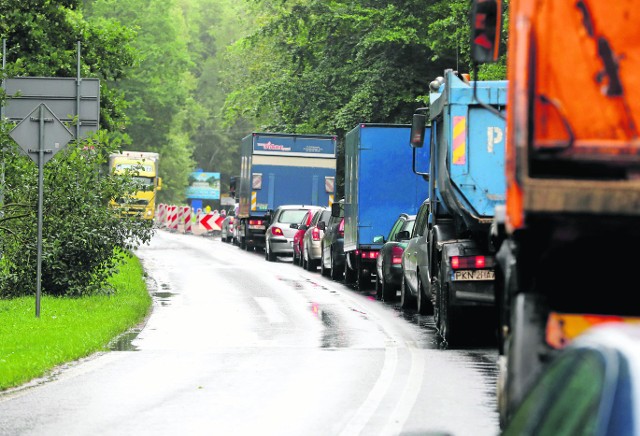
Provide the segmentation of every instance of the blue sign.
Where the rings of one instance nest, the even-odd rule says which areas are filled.
[[[215,200],[220,200],[220,173],[202,172],[192,172],[189,177],[189,186],[186,193],[188,199]]]

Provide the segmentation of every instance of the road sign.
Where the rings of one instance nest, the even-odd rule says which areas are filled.
[[[5,78],[5,88],[7,99],[3,108],[5,117],[12,121],[19,121],[25,118],[34,108],[43,103],[64,122],[72,122],[77,116],[79,124],[79,139],[99,129],[100,103],[100,84],[99,79],[83,78],[34,77]],[[77,128],[72,129],[75,138]]]
[[[213,215],[211,214],[207,214],[200,220],[200,224],[208,231],[209,231],[213,230],[212,226],[208,223],[211,218],[213,218]]]
[[[59,151],[62,149],[75,137],[45,104],[42,103],[30,112],[9,134],[9,135],[34,162],[38,164],[40,147],[44,148],[43,161],[43,165],[47,162]],[[40,121],[40,107],[45,121],[41,125]],[[40,125],[44,131],[41,132]],[[43,142],[42,146],[40,143],[41,139]]]

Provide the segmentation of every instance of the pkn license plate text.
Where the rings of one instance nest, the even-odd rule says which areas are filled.
[[[492,270],[459,270],[455,271],[454,280],[457,281],[467,281],[490,280],[495,280],[495,272]]]

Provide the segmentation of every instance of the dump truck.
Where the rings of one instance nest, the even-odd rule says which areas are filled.
[[[409,281],[404,285],[413,289],[424,314],[424,302],[430,302],[443,347],[451,347],[464,343],[479,327],[468,321],[486,312],[485,322],[487,330],[494,329],[495,291],[495,258],[490,246],[490,230],[496,207],[505,202],[505,123],[503,115],[507,101],[507,81],[469,81],[469,77],[448,68],[443,75],[430,83],[430,103],[429,107],[431,159],[427,211],[418,215],[414,232],[420,230],[418,264],[414,265],[415,277],[404,277]],[[426,118],[422,113],[416,113],[412,127],[411,144],[414,148],[423,146]],[[403,256],[403,265],[410,261],[412,239]]]
[[[411,152],[408,146],[411,126],[407,124],[360,123],[345,135],[345,181],[344,224],[345,282],[349,284],[355,284],[358,289],[364,289],[371,284],[376,271],[376,258],[384,243],[383,238],[375,237],[387,234],[400,213],[415,213],[426,196],[428,184],[422,177],[414,174],[411,169]],[[423,163],[428,161],[428,156],[421,156]]]
[[[162,188],[162,180],[158,175],[158,170],[160,157],[159,153],[153,152],[129,151],[122,151],[118,153],[114,153],[109,156],[109,167],[112,174],[130,174],[139,185],[140,189],[131,195],[111,200],[110,205],[115,208],[119,209],[122,216],[137,216],[151,221],[155,216],[157,193]]]
[[[265,232],[269,224],[271,214],[278,206],[290,204],[331,206],[334,194],[336,170],[336,150],[337,138],[332,135],[320,135],[255,132],[243,137],[241,147],[241,168],[236,195],[239,207],[235,223],[239,247],[246,250],[265,249]]]
[[[500,329],[500,368],[498,400],[501,425],[505,423],[545,367],[560,350],[593,324],[606,322],[637,322],[640,312],[633,289],[637,286],[632,274],[638,263],[634,250],[640,243],[640,146],[638,126],[640,121],[640,37],[636,31],[640,10],[636,2],[559,2],[551,0],[511,0],[509,5],[508,54],[507,73],[510,89],[507,111],[506,178],[506,204],[497,214],[493,233],[498,249],[496,274]],[[502,17],[501,1],[477,0],[472,5],[472,53],[476,62],[494,61],[499,55],[499,40]]]

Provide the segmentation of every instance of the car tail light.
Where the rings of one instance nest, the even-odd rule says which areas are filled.
[[[344,219],[342,219],[339,225],[338,230],[338,234],[342,237],[344,237]]]
[[[261,220],[249,220],[249,225],[263,225],[263,221]]]
[[[320,230],[316,227],[314,227],[311,234],[313,240],[315,241],[319,241],[320,239]]]
[[[271,231],[272,235],[279,236],[283,236],[283,231],[278,227],[271,227]]]
[[[378,255],[378,251],[362,251],[361,254],[362,259],[376,259]]]
[[[397,246],[393,246],[391,250],[391,263],[395,265],[397,264],[401,264],[402,262],[402,257],[404,249],[401,247]]]
[[[491,256],[453,256],[450,258],[452,269],[476,269],[493,268],[495,265],[495,258]]]

